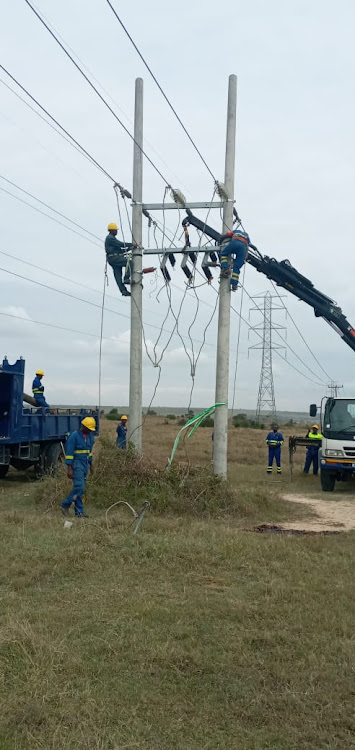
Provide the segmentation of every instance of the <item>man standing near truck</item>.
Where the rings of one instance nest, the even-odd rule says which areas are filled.
[[[38,406],[49,407],[49,406],[44,397],[44,387],[41,381],[44,375],[44,371],[40,369],[36,371],[36,376],[32,384],[32,390],[33,396],[37,402]]]
[[[313,475],[317,475],[319,466],[319,449],[321,445],[322,435],[319,431],[319,427],[317,424],[313,424],[311,430],[309,430],[306,437],[309,439],[316,441],[315,445],[311,445],[307,447],[305,464],[304,467],[304,474],[308,474],[311,466],[313,463]]]
[[[67,477],[73,481],[72,491],[68,496],[61,504],[62,511],[63,515],[68,516],[71,505],[74,501],[76,517],[89,517],[84,511],[83,499],[88,471],[93,475],[92,455],[92,451],[95,439],[94,434],[96,427],[96,420],[92,417],[87,417],[82,420],[80,429],[73,432],[69,437],[66,443],[66,453],[65,462],[67,466]]]
[[[272,474],[273,466],[273,461],[276,460],[277,470],[277,475],[281,475],[281,448],[284,441],[282,433],[278,431],[278,425],[273,423],[272,428],[272,432],[269,432],[266,438],[266,442],[269,450],[269,457],[267,470],[267,474]]]

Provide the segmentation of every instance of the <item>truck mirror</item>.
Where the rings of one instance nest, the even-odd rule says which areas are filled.
[[[311,404],[309,410],[309,415],[312,417],[316,417],[317,413],[317,405],[315,404]]]

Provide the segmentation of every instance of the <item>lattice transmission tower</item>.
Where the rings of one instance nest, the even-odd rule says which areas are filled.
[[[248,349],[257,349],[262,351],[262,359],[256,413],[256,421],[260,421],[261,417],[276,421],[277,417],[274,386],[272,360],[272,351],[278,349],[285,349],[285,347],[274,343],[272,333],[276,330],[286,330],[286,327],[274,324],[272,320],[272,314],[273,310],[284,310],[282,306],[273,305],[274,296],[267,292],[252,298],[256,305],[250,311],[257,311],[263,315],[263,319],[261,324],[252,327],[251,331],[259,332],[262,340]],[[258,300],[263,300],[263,307],[258,305]]]

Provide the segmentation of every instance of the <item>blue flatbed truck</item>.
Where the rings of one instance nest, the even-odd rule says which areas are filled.
[[[0,368],[0,479],[5,478],[10,466],[18,470],[25,470],[33,466],[37,476],[47,473],[53,473],[60,462],[64,457],[66,440],[69,434],[80,427],[82,419],[89,415],[95,418],[98,431],[99,423],[99,414],[98,409],[66,409],[43,407],[36,406],[35,400],[23,393],[25,364],[25,360],[20,358],[12,366],[5,357]]]

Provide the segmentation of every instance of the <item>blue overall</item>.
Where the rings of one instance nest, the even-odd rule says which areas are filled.
[[[72,490],[68,496],[61,504],[62,509],[69,509],[73,501],[75,505],[75,516],[81,516],[84,512],[83,498],[85,489],[85,485],[89,467],[92,461],[92,450],[95,438],[93,434],[84,435],[81,430],[77,430],[70,435],[66,443],[66,454],[65,463],[73,467],[73,485]]]
[[[319,444],[307,447],[305,463],[304,468],[304,473],[308,474],[313,462],[313,474],[317,475],[319,467]],[[319,441],[323,436],[319,433],[315,434],[310,432],[307,437]]]
[[[126,284],[129,281],[132,269],[132,264],[130,260],[127,268],[127,259],[124,254],[124,253],[128,251],[133,247],[133,243],[124,243],[116,239],[116,237],[109,233],[105,240],[105,248],[107,261],[112,268],[117,285],[123,296],[130,295],[124,284],[125,280]],[[122,279],[122,273],[123,269],[127,269],[125,271],[124,281]]]
[[[266,442],[269,448],[269,458],[267,470],[267,474],[271,474],[273,469],[273,461],[276,461],[277,470],[277,474],[281,474],[281,447],[284,441],[283,436],[280,432],[272,431],[267,435]]]
[[[230,267],[230,259],[232,255],[234,255],[233,268],[230,282],[232,290],[235,290],[238,286],[240,271],[245,262],[250,242],[250,239],[247,233],[238,230],[234,232],[230,241],[221,251],[220,259],[221,261],[221,269],[222,271]]]
[[[44,387],[41,382],[40,377],[36,376],[32,384],[32,390],[33,396],[37,402],[39,406],[49,407],[47,406],[49,406],[44,397]]]
[[[116,429],[117,437],[116,446],[121,449],[126,449],[127,429],[126,425],[125,427],[121,424],[119,424]]]

